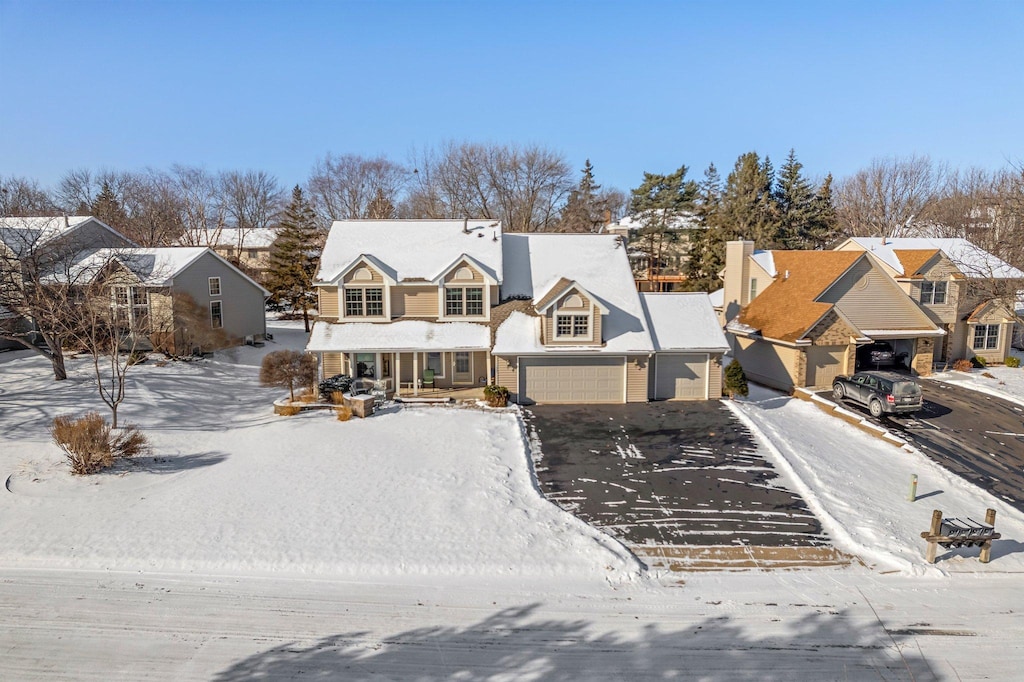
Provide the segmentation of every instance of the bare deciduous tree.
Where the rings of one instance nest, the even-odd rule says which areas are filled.
[[[933,163],[928,156],[913,155],[908,157],[891,157],[872,160],[870,166],[841,181],[836,188],[834,196],[840,230],[851,236],[874,236],[897,237],[908,236],[913,234],[915,223],[928,219],[927,212],[939,196],[948,171],[945,165]]]
[[[44,215],[52,215],[59,212],[53,200],[48,193],[40,187],[37,181],[28,178],[13,176],[6,177],[0,176],[0,217],[20,217]]]
[[[290,393],[290,401],[295,402],[294,390],[297,385],[301,387],[312,387],[317,377],[318,366],[316,357],[305,352],[293,350],[282,350],[272,352],[266,355],[262,361],[259,378],[261,385],[273,387],[287,388]]]
[[[226,223],[226,208],[219,199],[219,185],[216,177],[199,167],[173,165],[171,172],[179,202],[181,212],[180,217],[182,228],[180,240],[183,245],[194,246],[207,246],[218,243],[222,231]]]
[[[382,156],[370,158],[349,154],[335,157],[329,153],[315,164],[307,184],[310,196],[318,215],[326,227],[334,220],[371,218],[376,219],[394,218],[394,211],[407,180],[408,172],[405,167]]]
[[[235,229],[237,237],[236,252],[243,250],[246,236],[256,229],[268,228],[275,222],[284,203],[284,194],[276,178],[263,171],[248,170],[250,171],[229,171],[221,174],[219,180],[220,204],[227,219],[228,226]]]

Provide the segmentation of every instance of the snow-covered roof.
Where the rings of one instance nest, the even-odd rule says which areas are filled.
[[[77,282],[90,280],[99,274],[106,265],[113,261],[118,262],[137,276],[141,284],[154,287],[171,286],[175,278],[203,255],[207,253],[250,281],[262,291],[265,297],[271,293],[254,281],[208,247],[172,247],[142,248],[134,247],[118,249],[96,249],[85,254],[63,272],[50,276],[49,280]]]
[[[774,258],[772,251],[766,251],[758,250],[753,252],[751,258],[766,272],[773,277],[777,274],[775,267]]]
[[[602,335],[606,343],[599,351],[604,353],[651,352],[655,349],[647,327],[646,316],[642,307],[625,250],[617,236],[581,234],[507,234],[502,237],[504,254],[505,280],[502,289],[502,297],[525,297],[533,300],[547,292],[562,278],[574,281],[593,295],[605,314],[602,320]]]
[[[318,275],[318,282],[333,282],[342,271],[362,255],[373,255],[394,272],[396,281],[419,280],[429,281],[462,254],[469,256],[481,265],[489,276],[500,283],[502,279],[503,238],[500,222],[487,219],[474,220],[356,220],[334,221],[322,253]]]
[[[724,288],[720,288],[708,294],[711,305],[715,308],[721,308],[724,304]]]
[[[896,252],[901,251],[928,250],[941,250],[967,277],[984,278],[1024,278],[1024,272],[1010,265],[1001,259],[962,238],[877,238],[855,237],[845,242],[855,244],[874,255],[888,265],[900,275],[910,275],[914,273],[906,272],[904,266]]]
[[[694,214],[685,212],[669,218],[667,227],[674,230],[683,229],[697,229],[702,227],[699,218]],[[627,216],[615,223],[609,224],[605,229],[641,229],[645,227],[646,221],[643,215],[637,215],[635,216]]]
[[[499,326],[496,332],[492,353],[496,355],[525,353],[525,354],[545,352],[545,348],[540,342],[540,328],[541,318],[515,311]]]
[[[487,350],[490,343],[490,328],[486,325],[467,322],[455,322],[437,323],[419,320],[404,320],[391,323],[333,323],[318,321],[314,324],[305,350],[312,352],[402,351]]]
[[[688,293],[641,293],[641,299],[650,322],[651,333],[656,351],[692,351],[725,352],[729,350],[729,346],[713,308],[708,294],[700,292]]]
[[[8,217],[0,218],[0,242],[6,244],[16,253],[23,253],[24,247],[47,242],[69,233],[89,222],[93,221],[109,231],[124,237],[101,221],[91,216],[37,216],[33,217]]]
[[[221,230],[219,234],[213,233],[210,246],[224,247],[229,246],[238,247],[241,242],[241,248],[269,248],[277,236],[277,230],[272,228],[257,228],[248,230],[228,229]]]

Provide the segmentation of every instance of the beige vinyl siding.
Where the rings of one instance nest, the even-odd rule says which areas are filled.
[[[342,373],[342,353],[331,352],[329,353],[323,353],[321,362],[322,374],[324,378],[330,377]]]
[[[973,349],[975,324],[968,325],[968,332],[966,341],[968,349],[967,357],[975,356],[981,358],[987,363],[1003,363],[1009,352],[1012,339],[1013,323],[1003,323],[1001,319],[995,319],[990,322],[983,322],[983,324],[998,324],[1000,328],[999,335],[999,346],[994,349]]]
[[[495,379],[496,385],[506,387],[512,395],[513,400],[518,400],[518,375],[515,358],[507,358],[494,356],[493,360],[496,373]]]
[[[838,375],[846,373],[845,366],[847,362],[847,354],[848,346],[811,346],[806,349],[807,357],[807,373],[805,381],[805,386],[830,386]]]
[[[637,402],[647,402],[648,398],[648,372],[649,360],[647,356],[628,356],[626,364],[626,402],[632,403]]]
[[[338,300],[338,287],[318,287],[319,299],[319,317],[325,318],[337,319],[339,315]]]
[[[722,365],[722,355],[713,353],[710,357],[708,383],[708,399],[719,399],[722,395],[723,374]]]
[[[855,326],[861,329],[920,329],[928,325],[927,316],[904,293],[895,282],[871,266],[870,261],[865,258],[859,261],[825,293],[818,299],[824,302],[834,303]]]
[[[748,379],[769,386],[789,391],[798,383],[796,377],[802,353],[799,349],[775,344],[765,341],[759,341],[738,337],[736,341],[736,358],[741,364]]]
[[[366,265],[357,265],[344,276],[343,284],[353,284],[358,286],[371,285],[383,285],[384,281],[383,276],[376,269]],[[355,280],[353,276],[364,267],[371,275],[371,279],[365,279]]]
[[[434,286],[404,286],[393,289],[396,293],[394,299],[397,304],[397,310],[392,310],[393,316],[400,317],[423,318],[437,318],[439,314],[438,301],[438,288]]]
[[[555,340],[555,318],[556,312],[562,314],[587,314],[576,309],[550,309],[544,318],[542,342],[546,345],[557,346],[563,345],[576,346],[592,345],[597,346],[602,345],[602,315],[599,307],[594,306],[590,322],[592,329],[592,340],[581,340],[575,339]]]
[[[921,307],[927,311],[932,319],[940,323],[951,324],[956,322],[959,316],[957,311],[960,282],[952,279],[952,275],[958,270],[946,257],[940,257],[933,266],[924,273],[924,278],[911,280],[910,295],[915,302],[921,302],[922,281],[946,283],[947,291],[945,303],[937,305],[921,303]]]
[[[445,284],[464,285],[482,284],[484,281],[482,274],[469,264],[463,264],[455,267],[445,276],[444,280]],[[473,274],[472,279],[457,279],[456,274],[464,267]]]

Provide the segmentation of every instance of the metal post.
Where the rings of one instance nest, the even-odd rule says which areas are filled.
[[[911,502],[916,501],[916,495],[918,483],[918,477],[915,473],[911,477],[910,488],[907,496],[907,500]]]
[[[991,540],[987,540],[982,545],[979,560],[982,563],[989,563],[991,550]],[[994,527],[995,521],[996,511],[990,508],[986,510],[985,523]]]

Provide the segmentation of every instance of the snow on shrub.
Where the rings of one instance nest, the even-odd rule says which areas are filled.
[[[344,374],[338,374],[324,380],[319,383],[319,389],[320,395],[323,400],[328,400],[337,404],[341,404],[341,398],[335,396],[335,393],[342,394],[350,390],[351,386],[353,380],[351,376]]]

